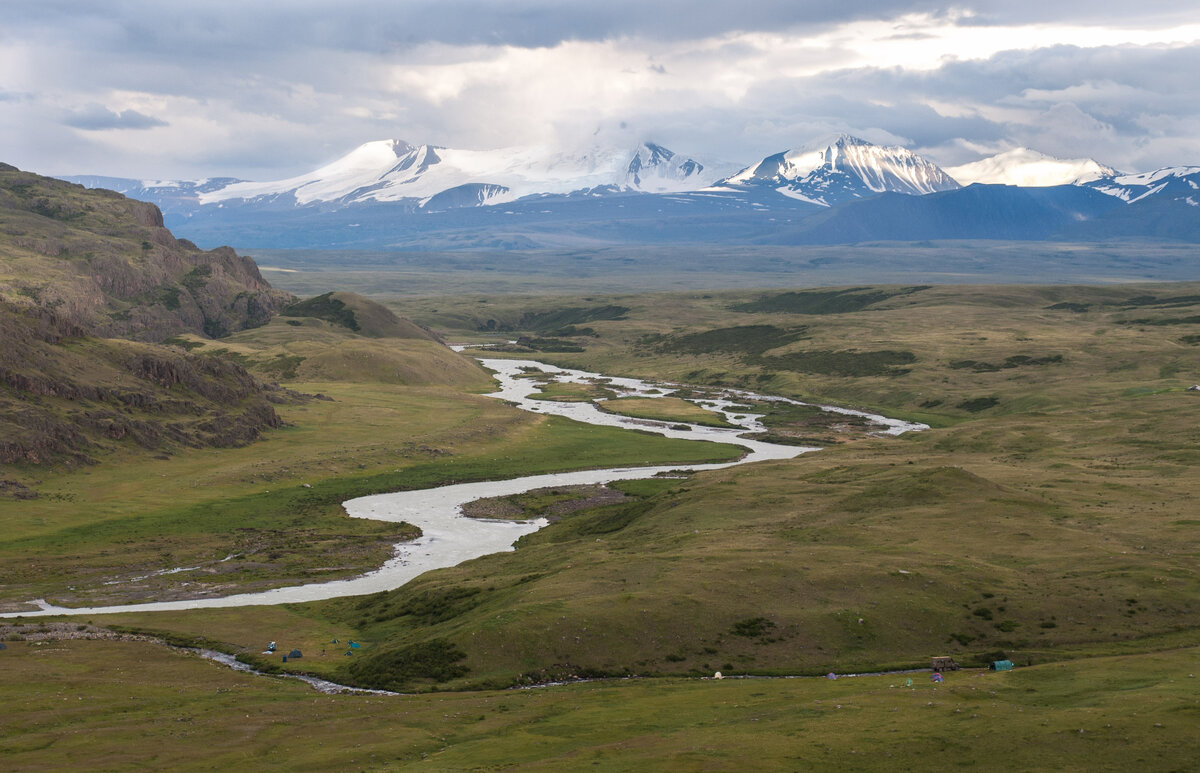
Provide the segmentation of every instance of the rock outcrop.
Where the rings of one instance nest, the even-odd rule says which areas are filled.
[[[205,252],[186,240],[176,239],[163,225],[162,213],[152,204],[132,200],[111,191],[88,188],[9,168],[0,170],[0,269],[0,300],[12,306],[49,310],[64,323],[77,325],[95,335],[159,342],[183,332],[216,337],[263,324],[293,299],[287,294],[269,287],[252,260],[238,255],[228,246]]]
[[[281,422],[271,403],[290,398],[283,390],[260,382],[236,362],[213,355],[194,355],[160,343],[183,332],[213,338],[263,324],[294,299],[265,282],[253,261],[227,247],[205,252],[165,230],[159,208],[109,191],[92,190],[0,165],[0,341],[0,464],[88,463],[124,444],[167,451],[185,446],[242,446]]]

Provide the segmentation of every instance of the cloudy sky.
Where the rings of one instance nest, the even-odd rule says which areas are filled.
[[[1200,161],[1200,4],[1190,0],[969,0],[951,4],[921,0],[587,0],[295,0],[286,3],[263,0],[5,0],[0,35],[0,160],[44,174],[98,174],[150,178],[236,177],[269,181],[308,171],[369,140],[389,138],[475,149],[534,144],[574,147],[651,140],[702,160],[747,162],[831,132],[849,132],[870,140],[905,145],[948,167],[1021,145],[1062,157],[1089,156],[1127,172]]]

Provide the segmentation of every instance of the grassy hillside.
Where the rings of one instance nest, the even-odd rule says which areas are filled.
[[[489,375],[472,359],[453,352],[423,330],[421,335],[394,337],[359,334],[340,324],[312,317],[295,317],[289,312],[274,319],[265,326],[212,341],[195,336],[180,336],[172,341],[198,353],[210,353],[238,362],[261,376],[287,384],[318,381],[373,383],[414,386],[443,385],[465,390],[485,391],[493,383]]]
[[[363,336],[374,338],[406,338],[437,341],[437,337],[427,330],[397,316],[384,306],[357,294],[344,292],[331,292],[291,304],[284,309],[283,316],[320,319],[348,329]]]

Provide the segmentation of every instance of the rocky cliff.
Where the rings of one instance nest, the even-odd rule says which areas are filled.
[[[205,252],[165,230],[158,208],[108,191],[90,190],[0,165],[0,382],[0,465],[41,465],[49,463],[86,463],[123,446],[168,450],[191,446],[233,446],[251,442],[265,429],[281,423],[271,403],[294,398],[277,387],[261,383],[238,364],[219,356],[191,354],[159,343],[180,332],[214,337],[266,323],[280,308],[295,299],[265,283],[253,261],[225,248]],[[0,486],[0,496],[28,493],[21,486]]]
[[[47,310],[60,322],[79,327],[95,335],[159,342],[184,331],[214,337],[263,324],[293,298],[267,284],[251,259],[239,256],[229,247],[204,252],[186,240],[176,239],[163,225],[161,212],[152,204],[132,200],[111,191],[89,189],[0,165],[0,300],[11,307]]]

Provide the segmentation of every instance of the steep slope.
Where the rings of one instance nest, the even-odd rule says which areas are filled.
[[[95,191],[5,167],[0,169],[0,337],[6,342],[0,350],[0,464],[37,465],[67,461],[84,463],[122,447],[171,450],[189,446],[233,446],[251,442],[265,429],[280,424],[271,403],[296,398],[274,387],[267,387],[238,365],[221,357],[197,356],[155,343],[181,332],[206,337],[263,324],[291,297],[267,285],[252,261],[224,248],[205,253],[164,229],[158,208],[108,191]]]
[[[77,328],[36,309],[15,310],[0,304],[0,334],[6,343],[0,351],[0,464],[39,465],[58,462],[94,462],[99,455],[125,447],[172,450],[183,447],[243,445],[256,439],[263,430],[281,423],[271,403],[295,398],[263,385],[237,364],[219,357],[190,355],[172,348],[115,339],[88,338]]]
[[[1162,168],[1148,173],[1107,176],[1087,183],[1088,187],[1113,196],[1132,204],[1152,197],[1184,202],[1193,207],[1200,207],[1200,166],[1177,166]]]
[[[131,200],[110,191],[94,190],[6,167],[0,173],[0,302],[19,308],[51,310],[55,318],[92,334],[159,342],[178,333],[191,332],[213,337],[264,323],[289,300],[288,294],[271,289],[251,259],[241,257],[227,247],[205,252],[186,240],[177,240],[163,225],[161,212],[152,204]]]
[[[810,143],[801,148],[774,154],[732,176],[718,182],[714,187],[740,189],[769,187],[786,196],[827,206],[857,198],[863,198],[886,192],[920,195],[959,188],[959,184],[933,163],[904,148],[895,146],[878,146],[849,135],[841,135]]]
[[[981,239],[1036,240],[1047,239],[1065,229],[1090,222],[1121,205],[1100,193],[1076,186],[1061,186],[1046,188],[1019,188],[1011,186],[974,184],[966,188],[917,197],[889,193],[867,200],[847,202],[824,214],[810,218],[798,226],[769,237],[785,244],[831,244],[870,241],[909,241],[947,239]]]

